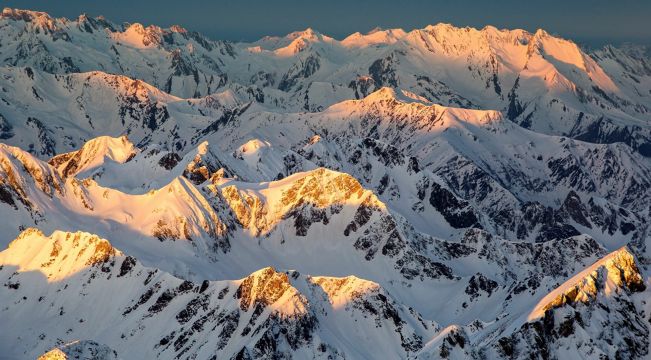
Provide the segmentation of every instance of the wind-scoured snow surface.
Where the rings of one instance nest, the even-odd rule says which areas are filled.
[[[410,31],[379,29],[337,40],[311,29],[249,43],[215,41],[176,25],[168,29],[137,24],[117,25],[104,18],[57,19],[40,12],[5,8],[0,18],[0,248],[0,359],[574,359],[648,359],[650,355],[649,225],[651,217],[651,61],[649,49],[629,45],[586,52],[570,41],[539,31],[458,28],[444,23]]]

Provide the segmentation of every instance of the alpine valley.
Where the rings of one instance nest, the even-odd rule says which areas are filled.
[[[410,31],[378,29],[338,40],[311,29],[249,43],[217,41],[175,25],[169,28],[114,23],[102,17],[56,18],[41,12],[4,8],[0,22],[0,359],[649,359],[651,351],[651,50],[631,45],[590,50],[541,30],[536,31],[462,28],[440,24]]]

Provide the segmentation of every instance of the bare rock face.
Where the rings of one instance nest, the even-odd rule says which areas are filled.
[[[451,192],[437,184],[433,184],[429,200],[430,204],[442,213],[446,220],[452,227],[457,228],[480,227],[477,217],[469,207],[468,203],[464,201],[459,201]]]
[[[246,311],[253,307],[261,305],[266,306],[275,303],[291,286],[287,274],[278,272],[274,269],[269,267],[262,270],[246,278],[239,286],[235,295],[240,301],[241,308]]]

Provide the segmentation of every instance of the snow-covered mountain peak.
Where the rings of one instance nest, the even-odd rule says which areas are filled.
[[[637,304],[645,302],[649,295],[633,254],[626,248],[621,248],[605,256],[544,296],[530,313],[525,313],[506,329],[504,336],[494,339],[492,344],[484,348],[487,358],[510,358],[523,359],[534,353],[554,354],[556,358],[568,358],[576,354],[588,354],[592,359],[614,358],[647,359],[649,352],[649,329],[644,309]],[[608,341],[600,341],[606,337]]]
[[[129,140],[125,134],[123,136],[116,138],[108,136],[103,136],[89,140],[79,150],[58,155],[49,160],[49,164],[55,167],[62,177],[76,176],[83,173],[89,174],[97,171],[107,162],[121,164],[134,157],[138,150]]]
[[[345,47],[356,48],[363,48],[375,45],[384,45],[393,44],[404,38],[407,34],[404,30],[399,28],[393,29],[386,29],[376,28],[365,34],[358,32],[352,34],[348,36],[341,41],[341,45]]]
[[[30,10],[18,9],[11,8],[5,7],[2,12],[0,18],[12,19],[13,20],[28,22],[37,21],[45,23],[50,23],[54,20],[48,13],[44,12]]]
[[[62,192],[62,182],[59,176],[53,168],[35,158],[33,155],[16,147],[0,144],[0,173],[3,179],[1,187],[2,201],[11,205],[15,205],[15,198],[30,208],[33,205],[29,198],[30,192],[30,188],[34,186],[50,196],[57,192]]]
[[[531,39],[530,47],[534,47],[540,51],[541,55],[552,58],[552,60],[558,61],[570,66],[574,66],[586,72],[585,56],[577,44],[571,41],[550,35],[549,33],[542,29],[538,29],[533,35]]]
[[[381,286],[375,282],[359,278],[352,275],[345,277],[338,278],[332,277],[319,277],[321,276],[310,277],[309,281],[319,286],[328,297],[331,304],[336,308],[340,308],[345,306],[350,303],[353,299],[369,295],[373,292],[378,292],[381,290]]]
[[[267,157],[269,152],[273,151],[271,144],[267,141],[265,141],[258,139],[251,139],[243,144],[237,148],[233,154],[235,157],[245,161],[250,168],[256,168],[261,163],[268,159]]]
[[[290,44],[296,40],[300,40],[308,42],[316,42],[325,40],[329,41],[333,39],[329,37],[310,27],[306,28],[307,29],[292,32],[288,34],[284,37]]]
[[[452,50],[454,52],[461,51],[465,52],[470,51],[476,51],[480,50],[478,46],[486,46],[486,34],[499,35],[502,33],[491,27],[486,27],[482,29],[478,29],[473,27],[457,27],[448,23],[429,24],[423,29],[412,30],[411,34],[418,34],[425,33],[430,35],[436,43],[440,44],[445,51]]]
[[[205,155],[209,152],[210,144],[208,141],[202,141],[197,147],[196,151],[196,155],[202,156],[200,155]]]
[[[70,36],[66,33],[66,29],[70,26],[71,21],[66,18],[57,18],[51,17],[48,13],[36,11],[19,9],[4,8],[2,13],[0,15],[0,21],[5,20],[17,22],[24,27],[24,31],[28,32],[32,31],[37,34],[41,32],[52,37],[53,40],[57,40],[70,41]],[[32,41],[39,41],[33,38]]]
[[[122,253],[112,247],[108,240],[102,239],[93,234],[82,232],[71,233],[60,231],[55,231],[49,236],[44,235],[39,229],[31,228],[22,232],[15,240],[11,242],[7,249],[0,253],[0,263],[6,266],[16,266],[19,272],[39,271],[51,282],[61,280],[94,265],[105,263],[115,256],[122,256]]]
[[[289,39],[296,40],[294,39],[300,38],[313,40],[317,40],[322,34],[319,32],[315,30],[310,27],[307,28],[301,31],[292,32],[286,36]]]
[[[284,179],[270,183],[268,189],[262,190],[262,193],[274,202],[280,200],[276,205],[279,211],[285,212],[289,209],[308,203],[320,208],[343,203],[358,204],[370,195],[369,206],[376,206],[385,207],[373,196],[371,191],[364,189],[356,179],[348,174],[335,171],[325,168],[318,169],[301,173],[297,173]]]
[[[77,340],[56,347],[43,355],[39,356],[37,360],[115,360],[119,360],[117,352],[105,345],[89,340]]]
[[[170,26],[169,30],[176,33],[188,33],[188,30],[180,25],[175,24],[175,25]]]
[[[260,306],[270,306],[276,313],[282,317],[288,317],[305,316],[308,309],[308,304],[307,300],[297,289],[293,287],[286,272],[278,272],[272,266],[256,271],[241,281],[237,290],[237,296],[240,300],[240,305],[243,310],[248,310]]]
[[[269,143],[258,139],[253,139],[248,141],[244,144],[239,147],[238,150],[240,154],[249,153],[255,152],[262,148],[266,147],[270,145]]]
[[[160,45],[162,29],[151,25],[145,28],[141,23],[133,23],[127,27],[123,32],[117,32],[113,34],[116,40],[123,44],[136,48],[145,48]]]
[[[458,27],[448,23],[429,24],[421,29],[414,29],[410,31],[406,31],[400,28],[390,29],[377,28],[365,34],[358,32],[351,34],[339,43],[345,47],[362,48],[374,45],[391,45],[402,40],[414,41],[419,38],[422,40],[427,41],[423,36],[432,36],[434,41],[449,49],[455,47],[466,50],[473,51],[479,50],[477,46],[484,47],[488,44],[498,50],[501,46],[509,48],[515,45],[526,46],[534,37],[554,37],[541,30],[533,34],[521,29],[501,29],[488,25],[480,29],[472,27]]]
[[[472,29],[477,30],[477,29],[469,27],[462,28],[456,27],[453,25],[449,23],[445,23],[441,22],[442,23],[430,24],[426,25],[424,29],[425,30],[432,32],[433,32],[455,31],[465,29],[466,31],[470,31]]]
[[[450,107],[431,103],[424,98],[409,91],[387,87],[383,87],[360,100],[351,100],[336,104],[325,110],[324,114],[338,115],[343,112],[354,114],[360,113],[366,116],[376,116],[380,114],[387,116],[399,117],[414,126],[418,123],[443,120],[446,126],[456,123],[473,124],[481,126],[493,124],[504,120],[501,112],[494,110],[479,110]]]
[[[333,43],[335,40],[316,31],[311,28],[308,28],[304,30],[291,33],[284,37],[282,40],[278,41],[278,45],[282,45],[286,44],[285,46],[281,46],[274,49],[274,54],[280,57],[290,57],[302,52],[310,47],[311,45],[321,43]]]
[[[405,103],[416,102],[424,104],[429,104],[430,102],[426,99],[411,92],[405,90],[388,87],[383,87],[366,96],[362,101],[368,103],[372,103],[384,101],[399,101]]]
[[[545,296],[528,316],[529,321],[542,318],[546,311],[569,304],[582,303],[587,303],[593,300],[600,294],[607,297],[612,297],[622,291],[640,292],[646,288],[643,278],[637,266],[634,256],[626,246],[609,254],[585,269]]]

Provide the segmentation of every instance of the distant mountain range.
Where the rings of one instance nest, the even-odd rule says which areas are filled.
[[[0,18],[0,211],[0,323],[12,331],[0,331],[0,358],[91,359],[645,359],[649,357],[651,234],[651,57],[647,48],[629,45],[586,52],[571,41],[539,31],[459,28],[443,23],[416,30],[382,29],[337,40],[311,29],[249,43],[218,42],[176,26],[167,29],[137,24],[117,25],[102,17],[56,18],[40,12],[4,8]]]

